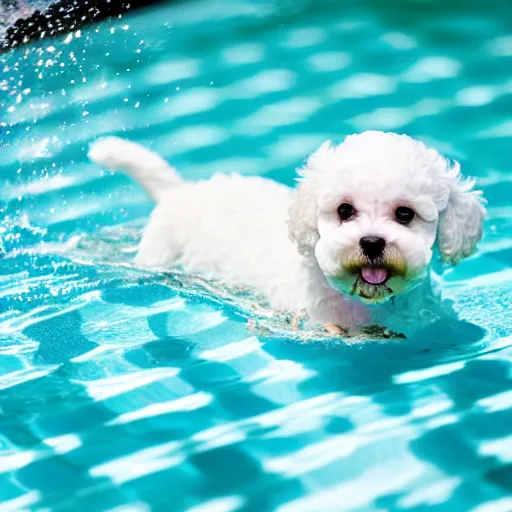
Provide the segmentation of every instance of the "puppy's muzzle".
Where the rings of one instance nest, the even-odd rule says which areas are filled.
[[[361,238],[359,243],[363,254],[366,257],[371,261],[382,257],[386,244],[385,239],[377,236],[365,236]]]
[[[392,276],[398,276],[405,278],[407,274],[407,268],[404,257],[399,250],[392,245],[387,244],[384,238],[369,236],[361,238],[358,249],[353,253],[342,261],[342,265],[347,272],[354,274],[358,281],[376,287],[385,284]]]

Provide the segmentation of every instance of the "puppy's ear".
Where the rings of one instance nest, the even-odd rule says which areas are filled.
[[[289,211],[289,235],[291,240],[296,243],[300,254],[305,255],[313,254],[315,246],[319,238],[317,226],[317,216],[316,183],[320,172],[324,169],[333,152],[331,141],[327,141],[309,157],[304,168],[299,171],[299,184]]]
[[[449,195],[446,208],[440,215],[438,231],[438,247],[443,260],[449,264],[456,265],[460,260],[469,256],[473,253],[482,236],[484,219],[486,211],[484,206],[485,202],[481,196],[481,191],[474,190],[474,179],[463,180],[460,174],[460,166],[456,161],[453,166],[446,174],[449,181]]]
[[[317,228],[317,205],[313,183],[308,183],[307,179],[299,185],[289,211],[289,236],[292,242],[296,243],[300,254],[305,255],[309,255],[313,253],[316,244],[319,238],[319,234]]]

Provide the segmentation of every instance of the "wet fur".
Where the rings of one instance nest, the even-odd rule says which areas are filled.
[[[265,178],[214,174],[210,180],[195,182],[184,181],[167,162],[143,147],[125,140],[111,137],[94,142],[89,154],[92,160],[112,170],[125,170],[143,186],[156,203],[141,241],[136,259],[138,265],[162,269],[178,264],[192,272],[219,279],[231,285],[247,285],[267,297],[272,308],[296,312],[306,310],[312,322],[340,325],[347,328],[379,322],[391,328],[411,331],[421,326],[420,309],[424,307],[432,311],[430,318],[444,315],[445,308],[436,298],[430,279],[430,265],[435,243],[446,262],[453,264],[472,254],[481,235],[485,210],[479,193],[472,189],[472,183],[461,179],[458,164],[453,165],[435,151],[408,137],[378,132],[366,132],[349,138],[337,147],[327,142],[310,156],[300,174],[299,186],[294,190]],[[385,237],[388,243],[382,262],[367,262],[358,248],[359,237],[369,233]],[[390,217],[395,200],[412,204],[425,217],[409,230],[396,225]],[[381,263],[392,271],[392,280],[379,287],[362,282],[359,276],[360,265]],[[335,209],[344,199],[348,192],[362,214],[351,224],[340,224]],[[361,301],[384,302],[378,305],[367,305]]]

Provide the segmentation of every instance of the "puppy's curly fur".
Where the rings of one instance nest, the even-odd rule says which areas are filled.
[[[350,328],[377,320],[391,327],[421,324],[422,308],[432,309],[433,297],[430,275],[430,266],[435,245],[444,261],[453,265],[472,254],[481,238],[485,209],[481,193],[473,189],[475,181],[463,179],[458,162],[450,162],[435,150],[405,135],[371,131],[347,137],[339,146],[327,141],[309,157],[299,175],[297,189],[292,189],[265,178],[215,174],[210,180],[194,182],[184,181],[167,162],[144,147],[129,141],[113,137],[97,140],[88,153],[92,160],[112,170],[124,170],[143,186],[156,204],[140,244],[136,260],[139,265],[163,268],[178,264],[190,271],[223,280],[228,283],[248,285],[267,296],[272,307],[294,312],[305,309],[312,321]],[[379,254],[367,255],[360,242],[366,236],[381,239],[383,249]],[[400,223],[396,211],[400,207],[412,210],[413,220]],[[341,218],[337,210],[342,203],[351,207],[350,218]],[[389,298],[397,299],[392,308]]]

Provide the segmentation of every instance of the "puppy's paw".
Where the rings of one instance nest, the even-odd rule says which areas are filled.
[[[326,324],[325,323],[324,328],[327,332],[329,334],[332,336],[339,336],[345,334],[347,334],[347,331],[342,328],[338,325],[332,324]]]
[[[360,330],[362,333],[370,337],[380,339],[405,339],[406,337],[404,334],[390,330],[385,327],[373,324],[362,327]]]

